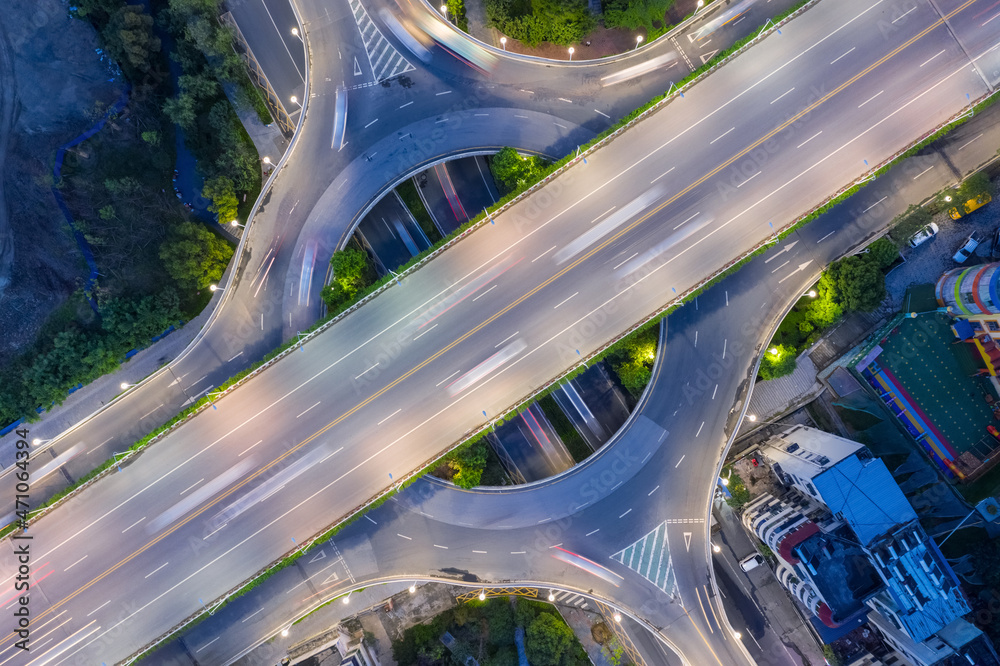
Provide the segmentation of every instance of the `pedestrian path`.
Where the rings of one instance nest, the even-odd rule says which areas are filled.
[[[668,594],[673,594],[676,584],[675,576],[673,571],[667,534],[667,521],[664,521],[652,531],[626,548],[611,556],[612,559],[635,571]]]
[[[381,81],[415,69],[410,63],[397,52],[385,38],[371,19],[359,0],[348,0],[358,26],[366,51],[371,69],[376,81]],[[355,72],[360,73],[359,64],[355,58]]]

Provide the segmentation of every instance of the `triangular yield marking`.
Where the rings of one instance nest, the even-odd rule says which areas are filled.
[[[359,77],[362,73],[361,69],[360,64],[356,56],[355,55],[354,62],[354,75]]]
[[[325,550],[321,550],[308,562],[311,563],[316,562],[321,560],[325,558],[326,556]]]
[[[321,585],[326,585],[334,583],[338,581],[339,577],[337,573],[333,573],[325,579]]]
[[[714,50],[709,53],[700,55],[701,62],[704,64],[708,62],[713,56],[719,52],[719,50]]]
[[[692,534],[691,532],[685,532],[683,533],[685,544],[686,549],[689,553]]]

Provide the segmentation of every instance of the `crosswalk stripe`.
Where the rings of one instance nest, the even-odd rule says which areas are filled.
[[[658,588],[669,594],[673,594],[676,584],[669,547],[667,524],[681,523],[684,519],[668,519],[639,539],[611,556],[611,559],[623,564],[654,584]]]
[[[360,33],[371,68],[377,82],[415,69],[413,65],[397,52],[390,42],[386,40],[364,8],[359,0],[348,0]]]

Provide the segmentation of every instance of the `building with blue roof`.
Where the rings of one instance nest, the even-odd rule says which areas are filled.
[[[937,666],[974,653],[978,666],[1000,665],[992,646],[979,629],[962,618],[971,611],[952,569],[933,540],[923,530],[918,517],[883,462],[861,444],[798,424],[771,438],[760,451],[788,492],[779,498],[764,494],[745,506],[743,523],[778,555],[777,577],[787,589],[829,628],[857,618],[856,608],[864,603],[870,620],[893,648],[916,666]]]

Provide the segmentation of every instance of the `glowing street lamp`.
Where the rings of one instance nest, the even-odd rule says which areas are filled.
[[[549,596],[548,594],[548,599],[550,602],[554,602],[555,600],[555,596],[553,591],[550,591]]]
[[[302,41],[302,36],[301,36],[297,27],[293,27],[292,29],[291,27],[291,33]]]
[[[503,35],[500,39],[500,41],[504,51],[506,50],[506,46],[507,38]]]
[[[230,223],[231,226],[244,228],[245,225],[239,223],[238,220],[232,220]]]
[[[297,97],[293,95],[293,96],[290,97],[290,101],[294,104],[298,104],[300,107],[301,105],[299,102]]]
[[[573,53],[574,55],[575,50],[573,47],[569,47],[568,51],[569,53],[569,60],[572,61]]]
[[[779,351],[777,347],[772,347],[769,351],[769,353],[775,356],[779,355]]]
[[[695,15],[704,5],[704,0],[698,0],[695,12]]]
[[[262,159],[262,160],[265,164],[272,165],[271,158],[270,160],[269,156],[264,156]]]
[[[223,289],[219,287],[215,284],[211,284],[209,287],[210,291],[213,292],[220,291],[218,292],[224,291]]]
[[[635,46],[636,50],[642,42],[643,40],[643,36],[639,34],[636,38],[636,48]]]
[[[717,553],[721,552],[721,548],[717,545],[713,543],[712,546],[713,552]]]
[[[485,590],[482,590],[478,596],[478,597],[480,601],[484,601],[486,598]]]

